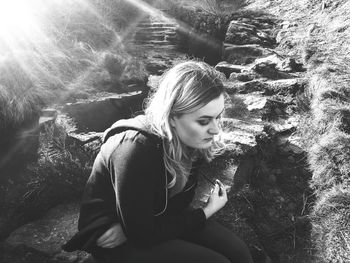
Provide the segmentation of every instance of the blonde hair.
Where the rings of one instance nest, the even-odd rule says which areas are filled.
[[[191,155],[186,151],[186,147],[180,140],[170,123],[170,118],[190,112],[205,105],[222,94],[224,94],[224,88],[218,72],[206,63],[197,61],[187,61],[176,65],[165,73],[161,79],[157,90],[148,99],[145,111],[152,132],[163,138],[164,162],[166,169],[173,177],[167,188],[170,188],[175,185],[176,180],[176,176],[186,176],[190,168],[187,161],[192,161],[199,157],[209,161],[219,152],[222,146],[218,141],[214,142],[210,148],[206,149],[194,149]]]

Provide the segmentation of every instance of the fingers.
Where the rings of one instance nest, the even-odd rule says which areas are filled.
[[[100,237],[97,239],[96,244],[101,247],[106,248],[112,248],[126,241],[126,238],[123,232],[122,228],[120,224],[114,224]]]
[[[113,232],[111,227],[110,229],[107,230],[101,237],[97,239],[97,244],[100,245],[106,243],[109,239]]]
[[[106,247],[111,245],[116,238],[116,225],[114,225],[106,231],[101,237],[97,239],[97,245],[102,247]]]
[[[220,186],[217,184],[215,184],[215,187],[213,189],[213,193],[218,194],[220,189]]]
[[[226,189],[224,185],[221,181],[217,179],[216,181],[216,185],[220,186],[219,187],[219,196],[226,196],[227,194]]]
[[[109,242],[111,243],[107,243],[100,246],[100,247],[107,248],[113,248],[117,246],[118,244],[118,242]]]
[[[119,244],[119,240],[117,236],[116,236],[115,233],[111,234],[108,238],[104,240],[99,242],[100,241],[97,241],[97,245],[104,248],[112,248],[118,245]]]

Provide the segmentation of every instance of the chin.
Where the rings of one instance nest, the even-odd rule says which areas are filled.
[[[207,142],[209,143],[205,143],[198,145],[197,145],[194,147],[191,148],[200,149],[207,149],[211,147],[212,146],[212,142]]]

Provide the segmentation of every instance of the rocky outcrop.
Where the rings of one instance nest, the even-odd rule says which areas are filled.
[[[118,94],[97,94],[96,99],[92,98],[74,103],[69,103],[63,106],[61,110],[75,125],[76,132],[80,133],[81,132],[87,133],[88,132],[102,132],[113,124],[117,120],[127,118],[142,110],[142,102],[146,96],[146,94],[141,92],[130,92],[132,93]]]
[[[246,23],[239,21],[232,20],[229,25],[225,37],[225,42],[230,44],[239,45],[256,44],[260,46],[268,47],[272,47],[275,43],[275,39],[269,35],[266,31],[267,30],[259,29],[254,25],[249,23]]]

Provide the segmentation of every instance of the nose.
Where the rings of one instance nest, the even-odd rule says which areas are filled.
[[[220,130],[220,120],[215,119],[212,121],[212,125],[210,126],[209,131],[208,129],[209,134],[214,135],[218,134]]]

